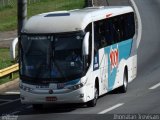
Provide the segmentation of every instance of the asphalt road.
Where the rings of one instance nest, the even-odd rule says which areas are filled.
[[[34,111],[31,106],[25,105],[21,105],[19,99],[19,95],[13,95],[11,102],[5,103],[0,103],[0,113],[4,115],[7,114],[13,115],[18,115],[19,119],[29,120],[42,119],[56,119],[60,120],[66,119],[70,120],[93,119],[105,119],[103,118],[113,119],[113,114],[136,114],[140,113],[155,114],[160,114],[160,57],[159,53],[160,45],[160,34],[159,30],[160,26],[160,13],[159,15],[160,7],[160,0],[135,0],[141,16],[143,29],[142,34],[142,39],[138,51],[138,76],[133,82],[129,84],[129,88],[127,93],[123,94],[119,93],[116,91],[109,93],[104,96],[99,98],[98,102],[96,107],[92,108],[88,108],[82,105],[71,105],[49,106],[45,106],[44,110],[38,111]],[[0,95],[0,100],[2,97],[6,97],[6,102],[10,94],[5,93],[2,95]],[[108,114],[106,115],[98,115],[96,114]],[[64,113],[62,114],[56,114],[58,113]]]

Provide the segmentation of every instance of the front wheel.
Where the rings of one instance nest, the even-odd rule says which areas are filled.
[[[88,108],[89,107],[93,107],[96,106],[97,101],[98,97],[98,90],[95,86],[94,99],[88,102],[87,103]]]

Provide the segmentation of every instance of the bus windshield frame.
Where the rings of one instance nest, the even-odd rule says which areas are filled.
[[[81,77],[85,75],[84,70],[84,62],[82,54],[82,44],[84,37],[85,34],[81,31],[77,32],[66,33],[50,34],[30,34],[22,33],[20,37],[19,48],[19,52],[20,58],[19,62],[20,66],[20,79],[24,82],[32,84],[45,83],[59,83],[68,81],[76,79]]]

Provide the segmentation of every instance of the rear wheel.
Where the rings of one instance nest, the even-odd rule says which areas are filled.
[[[128,83],[127,70],[124,71],[123,80],[123,85],[120,89],[122,93],[126,93],[127,91]]]
[[[98,97],[98,90],[96,86],[95,85],[94,95],[94,99],[88,102],[87,103],[88,108],[89,107],[93,107],[96,106],[97,101]]]

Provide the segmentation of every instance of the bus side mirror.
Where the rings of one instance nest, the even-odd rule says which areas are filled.
[[[14,60],[15,60],[16,56],[16,46],[18,42],[18,38],[15,38],[12,42],[10,47],[10,51],[11,59]]]
[[[82,46],[82,51],[84,56],[89,55],[89,37],[90,33],[88,32],[87,32],[84,38]]]

